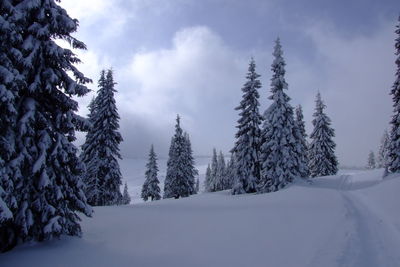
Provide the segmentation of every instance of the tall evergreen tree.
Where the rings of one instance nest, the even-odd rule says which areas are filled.
[[[78,104],[72,97],[84,96],[89,90],[84,85],[90,81],[73,65],[81,61],[71,50],[62,48],[56,42],[57,38],[65,40],[75,49],[86,49],[85,45],[70,35],[77,30],[78,22],[70,17],[54,0],[45,0],[9,1],[1,1],[0,14],[2,19],[0,23],[1,41],[1,64],[9,60],[1,72],[3,76],[0,87],[1,99],[10,105],[2,106],[1,112],[12,114],[5,123],[12,128],[3,128],[4,118],[2,115],[1,130],[12,131],[8,136],[6,145],[2,139],[1,147],[10,145],[13,157],[8,159],[2,154],[2,159],[13,174],[13,195],[16,205],[13,211],[14,218],[11,224],[0,230],[2,236],[7,230],[14,233],[7,236],[8,248],[17,242],[24,242],[29,240],[40,241],[57,237],[63,234],[80,236],[81,232],[79,222],[78,211],[90,216],[91,208],[87,205],[80,176],[83,171],[83,165],[76,156],[77,150],[73,143],[75,139],[75,130],[80,130],[81,118],[76,115]],[[7,53],[3,55],[4,44],[11,40],[12,45]],[[13,35],[4,36],[4,30]],[[6,11],[6,5],[10,12]],[[2,131],[1,137],[5,137]]]
[[[395,32],[397,36],[395,40],[395,54],[397,57],[395,63],[397,68],[395,76],[396,76],[395,81],[392,87],[390,95],[392,95],[394,112],[391,122],[392,127],[390,136],[389,157],[388,167],[391,172],[400,172],[400,15],[397,23]]]
[[[298,168],[299,174],[300,177],[305,178],[309,176],[308,163],[308,145],[306,140],[307,136],[305,128],[305,124],[303,115],[302,106],[300,105],[296,108],[295,113],[296,113],[295,124],[296,128],[297,126],[297,131],[296,136],[298,143],[298,150],[297,152],[299,156]]]
[[[196,193],[195,186],[195,176],[199,175],[198,174],[198,170],[195,167],[195,163],[191,146],[191,143],[189,135],[185,132],[184,134],[185,148],[183,158],[184,156],[185,166],[186,166],[185,173],[186,176],[189,181],[190,189],[190,193],[191,195]]]
[[[331,126],[331,121],[329,117],[325,114],[324,110],[326,107],[322,100],[319,91],[316,98],[316,104],[315,113],[313,114],[314,118],[312,122],[314,127],[313,131],[310,136],[312,141],[309,147],[309,168],[311,177],[333,175],[338,172],[338,162],[334,152],[336,145],[333,139],[334,135],[334,130]]]
[[[259,186],[259,192],[269,192],[278,190],[284,187],[288,183],[292,182],[295,177],[299,175],[299,167],[298,138],[296,138],[296,133],[297,129],[294,122],[294,118],[293,109],[289,102],[291,98],[283,91],[288,89],[288,85],[285,80],[285,62],[283,57],[283,53],[279,38],[276,41],[273,54],[274,58],[271,68],[273,75],[271,81],[271,91],[272,95],[268,98],[273,102],[264,114],[264,122],[262,132],[263,143],[261,148],[262,172],[262,181]]]
[[[367,168],[370,169],[374,169],[376,168],[376,164],[374,152],[372,151],[371,150],[368,156]]]
[[[378,167],[381,168],[386,168],[388,164],[388,156],[389,152],[390,138],[388,133],[386,129],[381,139],[381,143],[379,149],[377,160]]]
[[[131,198],[128,191],[128,187],[126,182],[125,181],[124,189],[122,197],[121,204],[125,205],[130,204],[131,200]]]
[[[157,177],[158,171],[159,171],[157,163],[157,157],[152,144],[149,154],[148,163],[146,164],[145,181],[142,188],[141,196],[144,201],[147,201],[149,198],[151,201],[155,200],[159,200],[161,197],[160,192],[159,181]]]
[[[0,244],[0,252],[12,247],[15,242],[12,226],[12,213],[15,213],[18,207],[16,195],[14,191],[14,184],[19,184],[14,173],[18,171],[18,167],[10,164],[16,153],[15,142],[15,128],[18,114],[17,110],[18,92],[20,87],[24,85],[21,73],[17,66],[21,64],[22,58],[21,45],[22,41],[21,28],[19,15],[12,1],[6,0],[0,2],[0,115],[0,211],[0,240],[3,240]]]
[[[256,65],[254,59],[252,58],[249,65],[248,72],[246,76],[247,80],[242,89],[243,95],[240,104],[235,110],[240,110],[235,145],[232,151],[236,156],[237,164],[236,168],[237,174],[236,173],[237,178],[235,186],[233,187],[232,194],[239,194],[255,192],[260,178],[260,150],[261,136],[260,125],[262,122],[262,117],[259,113],[259,93],[258,91],[261,87],[261,83],[259,79],[260,75],[256,73]]]
[[[187,146],[185,138],[182,129],[180,125],[180,119],[177,115],[177,122],[175,128],[175,133],[171,143],[170,152],[169,158],[167,164],[167,171],[165,180],[164,193],[164,198],[173,198],[186,197],[190,195],[193,191],[193,187],[191,184],[190,178],[187,175],[187,160],[185,151],[187,151]]]
[[[93,134],[94,158],[88,166],[89,176],[93,168],[95,175],[94,177],[90,177],[87,191],[89,203],[96,206],[111,205],[117,205],[122,198],[122,195],[120,191],[120,187],[122,178],[118,161],[121,157],[119,150],[119,145],[123,140],[119,132],[119,120],[120,118],[118,114],[114,96],[115,90],[115,84],[112,70],[108,70],[107,72],[103,71],[100,78],[98,94],[95,101],[95,111],[93,121]]]

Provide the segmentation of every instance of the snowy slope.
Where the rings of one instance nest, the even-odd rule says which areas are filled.
[[[117,207],[96,207],[94,219],[83,218],[83,238],[62,238],[62,240],[20,247],[10,252],[0,255],[0,266],[136,266],[140,267],[153,266],[173,267],[186,266],[273,266],[307,266],[311,267],[350,266],[370,267],[374,266],[396,267],[400,266],[400,215],[398,207],[400,200],[400,177],[393,177],[381,182],[381,170],[351,173],[346,172],[336,176],[314,179],[312,184],[299,182],[282,191],[268,194],[231,196],[228,192],[207,193],[180,200],[168,200]]]

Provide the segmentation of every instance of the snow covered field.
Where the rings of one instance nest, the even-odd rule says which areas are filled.
[[[172,267],[185,266],[268,266],[275,267],[306,266],[313,267],[348,266],[375,267],[379,266],[396,267],[400,266],[400,214],[399,210],[400,196],[400,177],[390,177],[384,181],[380,181],[382,170],[359,172],[344,171],[340,175],[314,179],[312,184],[298,182],[279,192],[259,195],[247,195],[231,196],[228,192],[206,193],[184,199],[168,200],[124,206],[95,208],[94,218],[83,218],[83,238],[64,237],[60,240],[39,244],[25,245],[5,254],[0,254],[0,266],[24,267],[29,266],[135,266],[139,267],[154,266]]]

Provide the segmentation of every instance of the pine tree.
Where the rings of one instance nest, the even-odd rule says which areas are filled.
[[[236,178],[236,165],[235,156],[232,152],[231,157],[227,164],[226,171],[224,187],[225,191],[227,189],[232,189],[233,185],[235,184]]]
[[[173,198],[186,197],[190,195],[193,191],[193,186],[190,179],[187,175],[187,159],[185,151],[187,150],[187,146],[183,132],[180,126],[180,119],[177,115],[177,122],[175,128],[175,133],[171,143],[170,152],[169,158],[167,164],[167,171],[165,180],[164,193],[164,198]]]
[[[222,151],[221,150],[218,156],[217,168],[216,173],[216,177],[215,182],[216,180],[215,187],[216,191],[221,191],[225,189],[226,164],[225,161],[224,156],[222,153]]]
[[[213,154],[211,163],[211,167],[210,182],[210,192],[216,192],[217,190],[217,182],[218,184],[217,178],[218,164],[218,160],[217,153],[215,148],[213,148]]]
[[[381,139],[381,142],[379,150],[377,159],[377,163],[379,168],[386,168],[388,164],[388,156],[389,150],[390,138],[388,133],[386,129]]]
[[[256,65],[253,57],[250,62],[246,78],[247,80],[242,89],[243,95],[240,104],[236,109],[240,111],[238,122],[235,145],[232,151],[235,153],[237,162],[236,171],[237,180],[235,186],[233,187],[232,194],[239,194],[255,192],[260,178],[260,148],[261,138],[260,125],[262,122],[262,117],[259,113],[259,93],[258,91],[261,87],[261,83],[259,79],[260,75],[256,73]]]
[[[395,32],[397,35],[395,42],[395,54],[397,57],[395,63],[397,68],[395,76],[396,76],[395,81],[392,87],[390,95],[392,95],[394,112],[391,122],[392,127],[390,137],[389,156],[388,163],[388,167],[389,171],[394,172],[400,172],[400,15],[397,23]]]
[[[6,67],[1,70],[0,87],[1,101],[5,101],[8,105],[1,105],[1,143],[2,159],[5,163],[7,173],[12,172],[13,185],[12,196],[16,204],[13,213],[13,222],[0,230],[2,237],[5,232],[13,232],[11,235],[7,234],[6,249],[18,242],[47,240],[64,234],[77,236],[82,235],[77,211],[90,216],[92,211],[86,202],[81,179],[83,165],[76,156],[77,150],[73,143],[76,139],[74,130],[81,130],[83,120],[76,113],[79,104],[72,98],[85,95],[89,91],[85,85],[90,81],[73,65],[81,61],[71,50],[62,48],[56,42],[57,38],[65,40],[75,49],[86,49],[85,45],[70,35],[77,30],[78,22],[70,17],[54,0],[40,1],[1,1],[0,14],[2,19],[0,23],[1,45],[1,65]],[[5,200],[8,202],[10,192],[5,188],[4,179],[1,185],[8,195]],[[7,53],[3,53],[4,45],[11,40]],[[12,151],[11,159],[4,154]],[[4,114],[11,114],[6,120]],[[11,149],[3,151],[5,146]],[[11,33],[5,36],[4,32]],[[2,131],[8,131],[6,135]]]
[[[297,128],[296,136],[298,143],[298,150],[299,160],[298,164],[299,176],[303,178],[307,178],[309,176],[308,163],[308,147],[307,142],[306,140],[307,136],[305,128],[305,124],[301,105],[300,105],[296,108],[295,112],[296,112],[295,124]]]
[[[208,192],[212,192],[211,190],[212,182],[211,169],[210,164],[208,164],[205,175],[205,179],[204,183],[205,191]]]
[[[293,179],[299,175],[299,166],[298,139],[296,135],[297,128],[295,126],[293,109],[289,102],[291,98],[283,91],[288,89],[288,85],[285,80],[285,62],[283,58],[283,53],[279,38],[277,38],[273,53],[274,59],[271,68],[273,75],[271,81],[271,91],[272,95],[268,98],[273,101],[269,108],[265,111],[264,116],[265,121],[263,125],[262,132],[263,143],[261,147],[262,175],[262,181],[259,186],[259,192],[269,192],[278,190],[294,180]]]
[[[20,87],[24,85],[23,77],[18,66],[22,64],[22,58],[21,45],[23,40],[20,22],[21,23],[23,18],[20,18],[16,9],[11,0],[0,1],[0,115],[0,212],[0,248],[0,252],[12,248],[16,242],[14,232],[13,234],[12,220],[13,214],[18,210],[17,197],[14,186],[20,182],[16,179],[19,171],[18,164],[12,164],[16,154],[15,139],[16,135],[17,107],[18,96]]]
[[[119,117],[114,97],[115,90],[114,88],[115,84],[112,70],[102,71],[99,83],[99,87],[98,94],[95,101],[95,111],[93,121],[93,147],[95,157],[88,167],[89,175],[93,169],[96,175],[89,178],[89,183],[87,189],[88,199],[90,204],[95,206],[112,205],[117,205],[122,198],[120,190],[121,181],[122,179],[118,161],[121,157],[119,150],[119,145],[123,140],[119,132]]]
[[[376,167],[375,156],[373,151],[370,151],[369,156],[368,154],[368,159],[367,168],[370,169],[375,169]]]
[[[321,98],[320,93],[318,93],[316,99],[316,107],[314,115],[313,113],[314,118],[312,122],[314,127],[314,129],[310,136],[312,140],[309,149],[309,168],[311,177],[334,175],[338,172],[338,162],[334,152],[336,145],[332,138],[335,136],[334,131],[331,127],[331,120],[324,112],[325,107],[326,107]]]
[[[131,200],[131,198],[128,191],[128,187],[126,182],[125,181],[124,189],[122,197],[121,204],[126,205],[130,204]]]
[[[189,135],[185,132],[184,135],[185,146],[184,155],[183,155],[186,168],[185,171],[185,175],[189,181],[190,189],[190,195],[194,194],[196,193],[195,186],[195,176],[199,175],[198,174],[198,170],[195,167],[195,163],[191,146],[191,143]]]
[[[146,164],[145,181],[142,188],[141,196],[144,201],[146,201],[149,199],[152,201],[161,199],[159,183],[159,181],[157,177],[158,171],[159,171],[157,163],[157,156],[152,145],[150,150],[149,155],[148,163]]]
[[[97,168],[96,164],[97,158],[97,149],[95,136],[94,129],[94,120],[96,117],[96,98],[93,98],[90,103],[88,107],[89,111],[88,120],[91,126],[86,135],[85,143],[82,146],[82,151],[80,155],[80,159],[85,165],[85,172],[83,176],[83,181],[85,184],[85,193],[89,203],[93,205],[99,201],[100,191],[99,182],[97,178]],[[104,83],[105,79],[105,72],[102,70],[99,85]]]
[[[200,190],[200,182],[198,177],[196,180],[195,191],[195,193],[198,194]]]

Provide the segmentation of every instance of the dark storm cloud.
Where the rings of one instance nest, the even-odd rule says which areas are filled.
[[[121,116],[121,130],[125,140],[121,148],[123,156],[134,157],[146,156],[150,143],[155,143],[162,155],[166,155],[177,112],[182,115],[184,128],[191,134],[195,154],[209,154],[213,146],[227,151],[232,147],[237,115],[233,108],[239,103],[248,61],[251,56],[256,57],[257,71],[262,75],[261,112],[267,108],[268,103],[271,56],[273,41],[279,34],[282,40],[287,64],[287,78],[293,105],[303,104],[309,130],[316,90],[320,91],[328,106],[328,112],[336,129],[338,146],[337,150],[341,163],[348,165],[364,165],[369,150],[376,150],[383,129],[387,126],[391,110],[389,92],[394,73],[393,30],[399,10],[397,1],[354,0],[350,1],[265,1],[205,0],[145,1],[68,0],[63,4],[69,12],[81,21],[77,36],[88,45],[90,51],[80,54],[85,63],[80,68],[95,81],[101,68],[114,67],[118,91],[117,100]],[[86,106],[91,97],[80,100],[82,106]]]

